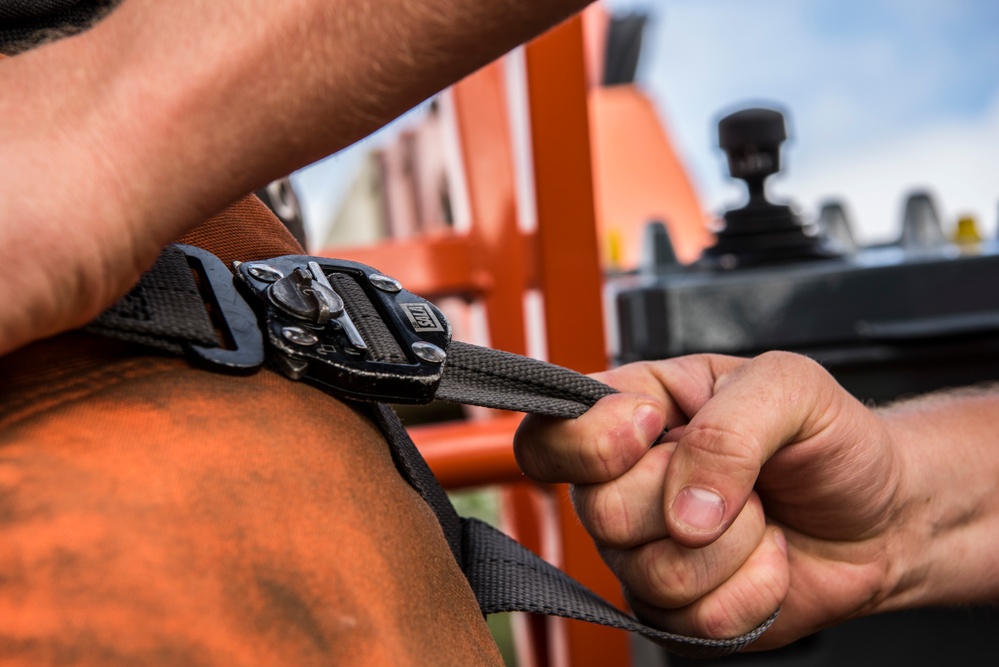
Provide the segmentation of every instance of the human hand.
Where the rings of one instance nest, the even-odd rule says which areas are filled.
[[[755,628],[781,606],[783,613],[753,648],[777,647],[835,622],[887,608],[898,581],[897,527],[902,510],[903,464],[884,421],[849,395],[819,365],[798,355],[770,352],[750,361],[711,354],[629,365],[597,376],[623,393],[603,398],[584,416],[572,421],[529,416],[519,430],[515,445],[518,461],[530,477],[547,482],[571,482],[576,509],[612,571],[621,579],[634,611],[647,622],[674,632],[717,638],[735,636]],[[650,447],[668,425],[662,444]]]

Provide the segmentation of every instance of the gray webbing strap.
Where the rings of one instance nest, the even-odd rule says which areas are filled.
[[[765,632],[776,618],[776,612],[763,624],[751,632],[733,639],[707,639],[684,636],[662,631],[643,624],[621,611],[586,588],[503,533],[475,519],[464,519],[465,537],[464,570],[484,614],[511,611],[538,613],[585,621],[637,633],[676,653],[687,657],[704,658],[726,655],[747,646]]]
[[[707,639],[680,635],[659,630],[643,624],[615,607],[505,534],[477,520],[459,517],[396,415],[388,406],[377,405],[373,414],[386,437],[399,471],[435,512],[451,549],[467,578],[483,613],[524,612],[556,616],[585,621],[638,633],[678,655],[701,658],[725,656],[750,644],[772,625],[777,613],[751,632],[731,639]]]
[[[440,386],[436,394],[437,399],[459,403],[539,414],[568,419],[579,417],[601,398],[617,392],[609,386],[574,371],[533,359],[452,340]]]
[[[677,635],[646,626],[599,597],[504,534],[480,522],[460,518],[390,406],[374,405],[372,412],[387,440],[398,471],[435,512],[454,557],[461,565],[485,615],[509,610],[561,616],[637,632],[678,654],[694,657],[711,657],[725,655],[741,649],[759,637],[775,621],[776,613],[756,630],[734,639],[715,640]],[[436,397],[447,401],[568,418],[578,418],[603,397],[616,390],[573,371],[543,362],[452,340]],[[132,292],[95,320],[87,329],[94,333],[149,345],[176,354],[187,344],[217,346],[217,334],[184,254],[168,248]],[[351,278],[334,282],[352,312],[366,341],[378,356],[391,358],[402,352],[385,337],[389,331],[377,320],[376,312]]]

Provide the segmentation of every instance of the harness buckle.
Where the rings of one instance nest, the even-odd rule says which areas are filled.
[[[238,283],[254,296],[270,347],[269,357],[286,376],[314,383],[336,395],[359,400],[412,404],[430,403],[439,387],[452,331],[445,317],[432,303],[403,289],[399,282],[366,265],[345,260],[289,255],[262,261],[243,262],[233,266]]]
[[[216,324],[230,347],[206,346],[188,342],[185,346],[186,353],[196,362],[222,372],[234,374],[248,374],[256,371],[264,364],[265,352],[255,313],[237,292],[233,285],[232,275],[228,269],[216,256],[205,250],[191,245],[174,244],[170,247],[184,254],[190,268],[199,274],[204,282],[202,296],[217,315]]]

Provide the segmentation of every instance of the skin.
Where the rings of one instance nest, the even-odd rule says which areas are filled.
[[[487,3],[463,0],[422,3],[405,0],[299,0],[277,3],[254,0],[181,0],[166,3],[153,0],[127,0],[95,28],[0,62],[0,88],[18,93],[0,98],[0,151],[5,156],[0,167],[0,264],[5,270],[5,307],[0,314],[0,355],[34,340],[85,324],[127,290],[165,244],[256,187],[355,142],[439,90],[582,8],[586,0],[505,0]]]
[[[536,480],[572,482],[575,507],[608,563],[621,580],[635,611],[650,622],[673,631],[705,637],[732,637],[753,629],[781,606],[777,622],[752,648],[778,647],[834,623],[873,613],[929,605],[983,603],[999,600],[999,568],[994,557],[999,537],[999,455],[993,436],[999,393],[988,388],[942,393],[872,411],[853,398],[813,361],[791,353],[769,353],[751,360],[705,355],[627,366],[596,376],[623,392],[603,400],[574,422],[528,416],[517,435],[516,452],[523,469]],[[659,446],[648,446],[669,426]]]

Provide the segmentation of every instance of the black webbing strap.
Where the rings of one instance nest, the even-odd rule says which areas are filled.
[[[503,533],[475,519],[463,519],[465,542],[464,571],[484,613],[515,611],[545,614],[584,621],[638,633],[673,652],[687,657],[704,658],[726,655],[749,644],[765,632],[776,618],[776,613],[763,625],[742,637],[722,640],[695,638],[662,631],[643,624],[619,610],[570,577]]]
[[[215,346],[219,343],[215,328],[206,310],[204,301],[184,253],[171,246],[163,251],[150,271],[144,274],[129,293],[88,325],[88,331],[151,347],[175,354],[183,354],[187,345]]]
[[[694,657],[712,657],[733,653],[755,640],[771,625],[777,613],[757,629],[737,638],[717,640],[681,636],[648,627],[611,605],[504,534],[481,522],[460,517],[390,406],[375,403],[372,413],[385,435],[398,471],[435,512],[452,553],[464,572],[484,614],[511,611],[539,613],[587,621],[639,633],[678,654]],[[580,417],[601,398],[616,391],[579,373],[539,361],[451,340],[435,397],[442,400],[565,418]],[[191,272],[189,256],[170,247],[127,297],[96,319],[87,330],[175,353],[188,347],[218,346],[218,324],[206,315],[203,296]],[[334,276],[330,282],[344,300],[346,313],[350,314],[372,355],[391,361],[404,354],[354,278]]]
[[[25,49],[52,37],[52,30],[67,34],[81,30],[92,23],[105,13],[114,4],[114,0],[0,0],[0,53],[8,53]]]

